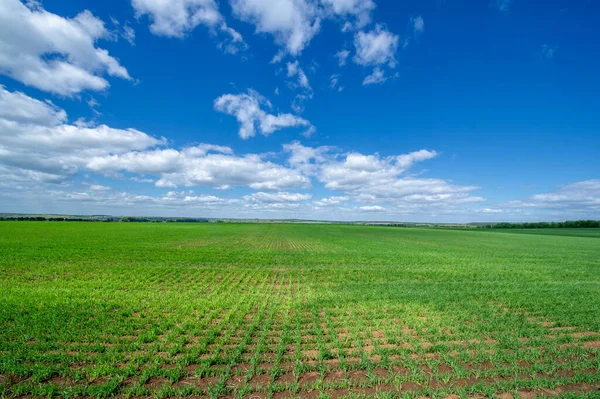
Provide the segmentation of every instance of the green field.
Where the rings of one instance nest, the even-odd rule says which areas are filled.
[[[421,229],[332,225],[245,224],[0,222],[0,396],[123,397],[174,397],[188,395],[209,398],[359,397],[473,397],[477,398],[600,397],[600,237],[597,232],[505,231]]]

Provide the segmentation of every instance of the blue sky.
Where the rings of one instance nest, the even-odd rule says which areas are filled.
[[[599,6],[592,1],[548,1],[543,4],[523,0],[421,1],[343,0],[139,0],[114,2],[47,0],[39,1],[0,0],[0,212],[45,213],[427,221],[450,222],[600,218],[600,97]]]

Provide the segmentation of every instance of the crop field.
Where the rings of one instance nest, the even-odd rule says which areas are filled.
[[[600,398],[600,236],[596,230],[587,232],[448,230],[331,225],[247,224],[0,222],[0,397],[103,397],[300,398],[376,397],[381,398]]]

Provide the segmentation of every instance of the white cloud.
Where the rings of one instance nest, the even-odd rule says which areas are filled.
[[[246,48],[246,44],[239,33],[227,25],[223,16],[220,12],[216,0],[132,0],[132,4],[138,17],[146,15],[151,19],[150,31],[156,35],[180,38],[184,37],[199,25],[205,25],[213,35],[221,34],[223,37],[218,46],[228,53],[235,53]]]
[[[356,49],[356,53],[354,60],[357,64],[365,66],[376,66],[386,64],[391,67],[395,67],[396,63],[395,55],[398,47],[399,37],[396,35],[386,30],[380,25],[376,25],[375,29],[367,32],[361,31],[356,33],[354,40],[354,44]]]
[[[381,84],[387,81],[389,77],[386,77],[384,72],[379,67],[375,67],[372,74],[365,77],[366,78],[362,81],[364,86],[375,84]]]
[[[230,147],[208,144],[201,144],[182,149],[158,148],[166,145],[166,140],[154,138],[135,129],[116,129],[103,125],[92,127],[77,126],[66,123],[66,113],[49,103],[41,102],[18,92],[9,92],[0,86],[0,163],[3,177],[15,181],[42,181],[55,183],[65,181],[83,169],[113,176],[123,172],[144,176],[149,175],[158,177],[154,185],[161,187],[192,186],[205,186],[224,189],[228,187],[245,186],[259,190],[279,190],[289,188],[306,188],[311,186],[310,179],[299,171],[266,161],[260,155],[252,154],[237,156]],[[275,122],[262,122],[270,126],[274,126]]]
[[[239,134],[241,138],[246,139],[255,136],[257,131],[262,135],[267,136],[280,129],[290,127],[303,127],[307,129],[306,132],[313,132],[314,128],[310,122],[297,116],[288,113],[274,115],[266,112],[260,107],[262,105],[268,108],[272,107],[269,101],[254,90],[249,90],[247,94],[226,94],[221,96],[215,100],[214,105],[215,110],[234,116],[240,124]]]
[[[255,25],[257,32],[271,34],[277,43],[283,47],[285,52],[295,56],[299,55],[319,30],[321,18],[318,5],[312,1],[302,0],[229,0],[233,13],[237,18]],[[284,54],[280,54],[275,60],[281,59]]]
[[[287,62],[287,78],[296,78],[298,82],[294,84],[298,87],[308,90],[312,90],[307,77],[303,70],[299,65],[299,61],[293,62]]]
[[[341,156],[331,147],[307,147],[297,142],[283,146],[285,151],[291,154],[288,160],[289,165],[308,176],[313,176],[328,189],[342,192],[356,201],[366,203],[388,203],[395,206],[394,210],[406,209],[447,208],[484,201],[481,197],[472,196],[470,193],[478,188],[473,186],[459,186],[440,179],[417,178],[404,175],[411,167],[420,162],[435,158],[439,155],[436,151],[422,150],[395,156],[383,157],[377,154],[367,155],[354,152]]]
[[[416,163],[429,159],[437,157],[439,155],[434,151],[421,150],[421,151],[411,153],[398,156],[382,157],[378,155],[365,155],[355,152],[348,154],[342,162],[332,161],[325,163],[321,168],[319,175],[319,180],[325,184],[327,188],[346,191],[351,191],[375,185],[381,185],[394,184],[398,175],[404,172]]]
[[[250,202],[259,203],[292,203],[303,202],[311,199],[313,197],[309,194],[283,192],[268,193],[264,192],[258,192],[243,197],[246,201]]]
[[[15,168],[14,173],[17,177],[27,173],[37,180],[59,181],[64,180],[75,174],[91,157],[125,153],[132,150],[142,150],[164,143],[164,139],[157,139],[135,129],[116,129],[103,125],[93,127],[79,126],[66,123],[67,117],[66,112],[50,103],[37,100],[18,92],[9,92],[0,85],[0,163],[10,168]],[[19,168],[23,171],[16,172]]]
[[[354,29],[360,29],[367,25],[371,22],[371,15],[376,6],[372,0],[229,0],[233,13],[237,18],[254,25],[257,33],[266,33],[272,35],[276,43],[283,49],[273,58],[273,62],[277,62],[287,55],[298,56],[308,45],[314,36],[319,32],[322,19],[333,19],[338,21],[342,24],[344,32]]]
[[[340,17],[354,17],[356,20],[355,26],[359,28],[363,27],[371,22],[371,14],[377,5],[371,0],[321,0],[322,4],[325,6],[326,10]]]
[[[285,152],[290,154],[288,162],[293,168],[302,171],[303,174],[310,175],[314,175],[322,163],[326,162],[333,158],[329,153],[334,150],[334,147],[324,146],[314,148],[305,146],[297,141],[291,142],[293,143],[282,145]]]
[[[343,202],[349,201],[350,199],[349,197],[345,196],[330,196],[332,197],[325,198],[318,200],[313,201],[313,205],[317,206],[318,207],[325,207],[338,205]]]
[[[57,107],[50,102],[44,102],[31,98],[20,92],[8,92],[3,85],[0,85],[0,119],[11,122],[32,124],[46,126],[52,126],[60,124],[67,120],[67,115],[65,111]]]
[[[46,91],[70,97],[85,90],[105,90],[110,84],[101,76],[105,73],[111,76],[131,80],[129,73],[107,50],[95,46],[98,39],[110,39],[110,34],[106,29],[103,22],[88,11],[84,11],[73,18],[65,18],[47,11],[36,3],[28,3],[29,7],[18,0],[1,0],[0,5],[0,72],[27,85]]]
[[[108,173],[125,172],[146,175],[155,175],[159,177],[155,184],[159,187],[172,187],[183,186],[187,187],[200,186],[219,188],[227,188],[233,186],[246,186],[259,190],[278,190],[286,188],[303,188],[310,187],[310,179],[296,171],[271,162],[264,161],[259,155],[253,154],[238,156],[228,152],[215,151],[207,152],[201,147],[188,147],[181,150],[169,149],[160,149],[149,151],[131,152],[124,154],[92,158],[86,165],[88,169],[101,173]]]
[[[345,65],[348,57],[350,55],[350,51],[346,50],[341,50],[335,54],[334,57],[338,59],[338,63],[340,67]]]
[[[358,208],[360,211],[369,212],[381,212],[386,210],[385,208],[380,206],[375,205],[373,206],[362,206]]]
[[[90,185],[90,190],[95,191],[107,191],[111,190],[111,188],[106,186],[93,184],[94,185]]]
[[[572,212],[576,211],[586,215],[597,217],[600,213],[600,179],[592,179],[566,185],[548,193],[537,194],[524,201],[520,200],[510,202],[503,205],[509,208],[535,208],[551,210],[562,212]]]

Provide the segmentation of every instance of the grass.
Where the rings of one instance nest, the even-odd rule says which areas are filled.
[[[568,229],[515,231],[447,230],[329,225],[241,224],[176,224],[0,222],[0,396],[8,397],[24,395],[74,397],[147,396],[164,397],[196,395],[208,398],[229,397],[419,397],[534,397],[547,395],[593,398],[600,396],[600,235]]]

